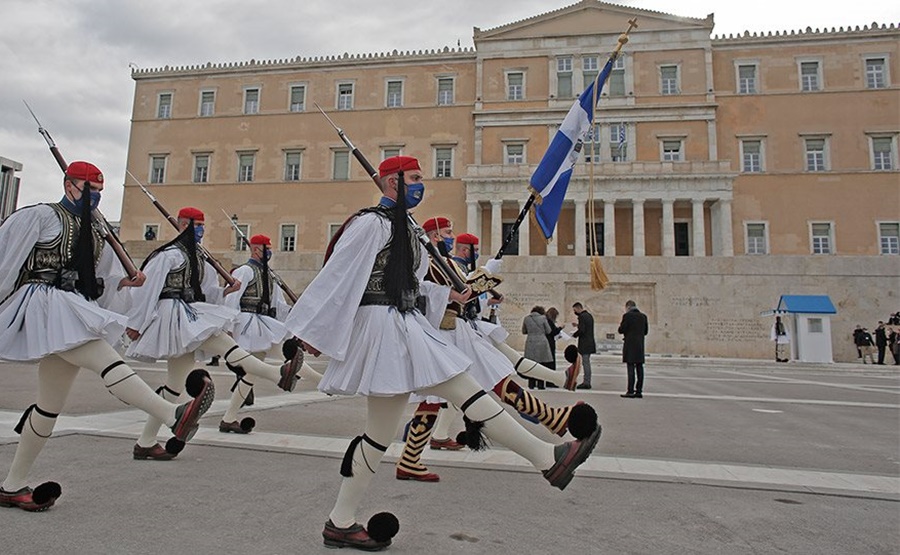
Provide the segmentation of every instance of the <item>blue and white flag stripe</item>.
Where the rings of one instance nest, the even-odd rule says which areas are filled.
[[[530,191],[540,198],[535,204],[534,215],[545,236],[549,240],[553,235],[574,166],[581,152],[585,136],[590,131],[594,110],[593,100],[595,84],[597,88],[598,100],[604,84],[613,66],[614,60],[610,59],[601,72],[597,80],[591,83],[576,101],[566,116],[530,180]]]

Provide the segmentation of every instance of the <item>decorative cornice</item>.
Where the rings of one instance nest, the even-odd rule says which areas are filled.
[[[161,68],[133,69],[131,75],[133,79],[167,76],[225,73],[256,72],[263,70],[287,70],[306,69],[326,67],[331,68],[345,66],[391,62],[413,62],[445,61],[449,58],[460,59],[474,59],[475,49],[471,47],[450,48],[445,46],[441,49],[397,51],[378,53],[363,53],[305,57],[297,56],[293,58],[262,60],[251,59],[250,61],[197,64],[178,66],[165,66]]]
[[[719,44],[730,44],[738,42],[745,43],[763,42],[771,40],[823,38],[821,37],[833,38],[837,35],[852,37],[875,34],[900,32],[900,24],[891,23],[890,25],[874,22],[870,25],[849,27],[832,27],[829,31],[827,27],[822,29],[809,27],[803,30],[756,32],[744,31],[743,33],[723,35],[715,35],[712,40],[714,45]]]

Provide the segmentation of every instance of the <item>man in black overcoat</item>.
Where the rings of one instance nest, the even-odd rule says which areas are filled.
[[[645,356],[644,339],[648,332],[648,317],[638,309],[634,301],[628,300],[625,305],[625,310],[617,333],[624,334],[623,361],[627,366],[628,379],[627,392],[621,396],[627,398],[642,398]]]

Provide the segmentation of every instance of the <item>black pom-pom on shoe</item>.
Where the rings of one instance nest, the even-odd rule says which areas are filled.
[[[241,429],[248,433],[253,430],[256,424],[255,418],[250,417],[245,417],[240,421],[240,425]]]
[[[43,505],[60,497],[61,495],[61,487],[58,483],[50,481],[39,485],[32,491],[32,501],[38,505]]]
[[[382,512],[374,515],[370,518],[367,524],[366,529],[370,538],[380,543],[389,542],[399,532],[399,522],[397,518],[394,514],[387,512]]]
[[[285,341],[282,345],[282,351],[285,361],[290,360],[296,355],[297,351],[300,347],[300,341],[295,336]]]
[[[166,443],[165,448],[166,452],[176,455],[180,453],[185,447],[185,442],[175,437],[171,437]]]
[[[578,440],[582,440],[592,435],[599,425],[597,413],[593,407],[587,404],[582,403],[577,405],[572,408],[567,425],[570,433]]]
[[[205,380],[207,379],[211,380],[209,373],[203,369],[193,369],[186,379],[185,388],[187,392],[192,398],[196,398],[200,394],[203,389]]]

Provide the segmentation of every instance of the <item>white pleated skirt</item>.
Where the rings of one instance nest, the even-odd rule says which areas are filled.
[[[89,301],[78,293],[63,291],[52,286],[43,284],[30,284],[20,288],[0,305],[0,360],[23,362],[37,361],[50,354],[64,352],[96,339],[102,339],[112,344],[117,342],[125,331],[126,317],[104,309],[95,302]]]
[[[272,317],[248,312],[240,312],[237,316],[232,330],[232,335],[238,345],[243,349],[251,353],[266,352],[274,346],[282,343],[290,334],[284,324]]]
[[[220,331],[230,331],[238,314],[236,310],[224,306],[198,302],[189,304],[177,299],[159,299],[156,311],[149,323],[144,330],[140,330],[141,336],[130,344],[126,352],[127,357],[144,361],[152,361],[177,357],[193,351],[214,334]]]
[[[379,306],[361,306],[354,317],[351,344],[345,360],[330,360],[318,390],[331,394],[378,396],[389,396],[419,391],[446,381],[465,370],[473,362],[431,326],[417,310],[402,314],[393,307]]]

